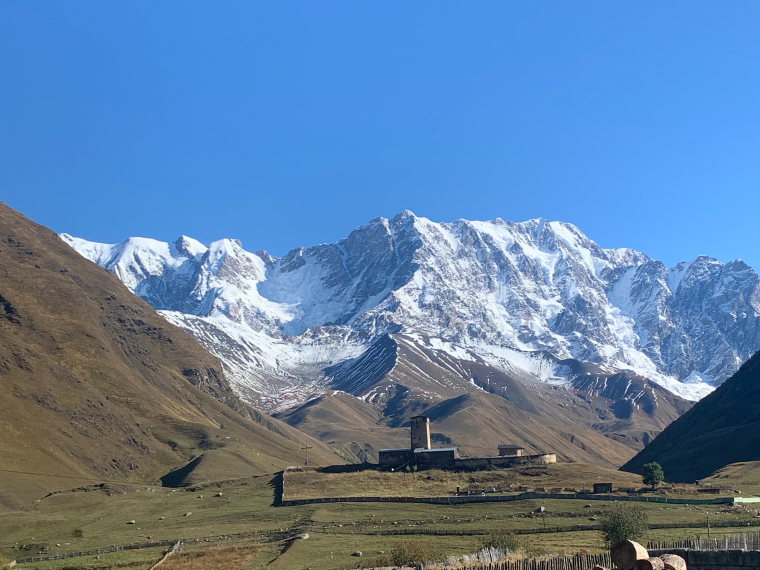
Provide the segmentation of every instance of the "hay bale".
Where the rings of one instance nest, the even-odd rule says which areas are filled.
[[[632,570],[638,560],[644,560],[649,559],[649,554],[645,547],[635,541],[627,540],[622,540],[613,545],[611,552],[611,558],[613,563],[619,568],[623,570]]]
[[[664,561],[660,558],[650,558],[644,559],[637,560],[634,566],[635,570],[665,570]]]
[[[664,554],[658,557],[664,561],[664,570],[687,570],[687,566],[685,560],[680,556],[673,554]]]

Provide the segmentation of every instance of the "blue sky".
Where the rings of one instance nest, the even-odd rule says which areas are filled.
[[[51,228],[98,241],[115,242],[134,234],[170,240],[183,233],[205,241],[226,237],[241,238],[247,248],[282,254],[292,247],[334,241],[370,219],[408,209],[435,220],[545,217],[573,222],[604,247],[632,246],[670,264],[704,253],[725,260],[740,257],[759,269],[758,230],[760,186],[760,2],[483,2],[334,2],[57,1],[0,1],[0,199]]]

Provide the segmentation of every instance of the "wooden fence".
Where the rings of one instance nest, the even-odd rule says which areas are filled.
[[[591,570],[594,566],[613,567],[609,552],[595,555],[587,554],[579,554],[572,556],[565,556],[546,559],[527,559],[498,562],[468,564],[454,567],[463,570]],[[446,568],[443,564],[430,563],[421,565],[422,570],[434,570]]]
[[[439,536],[451,536],[456,535],[469,536],[490,535],[490,529],[462,529],[453,524],[451,528],[436,528],[432,529],[419,526],[415,526],[411,528],[393,528],[377,530],[361,529],[357,533],[376,536],[434,535]],[[578,524],[570,526],[558,526],[515,529],[510,531],[517,535],[532,534],[543,534],[585,531],[600,531],[600,525],[582,525]],[[681,523],[653,523],[648,525],[648,529],[657,529],[706,528],[705,523],[701,522],[689,523],[683,522]],[[760,519],[751,521],[723,521],[711,523],[712,528],[760,527]],[[357,534],[356,526],[349,526],[324,528],[314,525],[311,531],[335,534]],[[693,548],[690,546],[682,546],[693,543],[690,541],[683,541],[675,543],[669,543],[661,548]],[[652,546],[652,548],[660,548],[659,546]],[[725,548],[720,545],[717,549]]]
[[[139,543],[132,543],[125,545],[113,545],[82,551],[52,554],[43,554],[31,557],[15,559],[16,564],[56,560],[109,553],[127,550],[135,550],[165,546],[174,546],[180,543],[191,543],[210,542],[227,540],[231,541],[236,540],[253,538],[261,542],[275,542],[292,538],[300,534],[301,530],[293,529],[285,531],[260,531],[223,535],[218,535],[187,539],[176,539]]]
[[[647,550],[654,550],[678,549],[695,550],[749,550],[760,551],[760,532],[755,531],[753,532],[728,535],[712,538],[698,537],[694,539],[690,539],[672,542],[662,542],[652,541],[647,544]]]
[[[17,564],[45,561],[57,560],[76,557],[95,555],[120,551],[141,549],[158,547],[163,546],[172,546],[179,541],[177,539],[169,540],[109,546],[89,550],[67,553],[49,554],[41,555],[25,558],[20,558],[16,560]]]

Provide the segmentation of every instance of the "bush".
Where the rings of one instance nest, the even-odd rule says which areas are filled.
[[[413,565],[420,562],[436,560],[442,558],[444,554],[439,546],[425,541],[416,540],[401,542],[395,545],[390,554],[390,560],[393,565],[398,566]]]
[[[640,506],[623,503],[615,503],[607,512],[601,515],[601,532],[608,547],[621,540],[636,540],[643,536],[647,529],[647,517],[646,513]]]
[[[656,488],[660,483],[664,481],[664,471],[660,464],[656,462],[651,462],[643,465],[643,475],[642,477],[643,483],[652,487]]]
[[[499,530],[491,533],[480,541],[480,548],[493,548],[508,551],[515,552],[521,548],[520,540],[515,534],[509,531]]]
[[[530,544],[525,548],[525,552],[528,557],[538,557],[546,555],[546,549],[542,546],[538,544]]]
[[[72,533],[74,538],[82,538],[84,535],[84,531],[80,528],[76,528],[78,529],[74,529]]]

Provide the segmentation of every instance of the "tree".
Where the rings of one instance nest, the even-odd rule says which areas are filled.
[[[608,546],[610,546],[622,540],[635,540],[641,537],[647,529],[647,517],[646,513],[640,506],[627,504],[622,502],[618,502],[613,505],[610,510],[601,515],[601,532]]]
[[[651,462],[643,465],[643,475],[642,479],[644,484],[648,485],[655,488],[664,480],[664,471],[660,464],[656,462]]]

